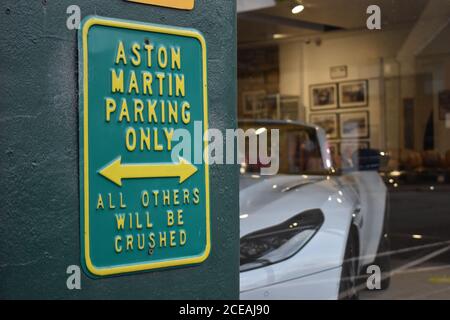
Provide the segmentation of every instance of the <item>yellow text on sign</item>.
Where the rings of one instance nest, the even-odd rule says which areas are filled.
[[[196,0],[127,0],[127,1],[146,4],[153,5],[168,7],[172,8],[188,10],[192,10],[194,7],[194,1]]]

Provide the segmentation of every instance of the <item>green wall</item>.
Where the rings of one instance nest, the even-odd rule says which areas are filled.
[[[239,283],[239,270],[238,172],[235,166],[210,166],[212,250],[209,259],[197,266],[92,280],[82,273],[81,290],[68,290],[66,268],[70,265],[80,265],[80,249],[78,105],[78,78],[77,31],[66,29],[67,7],[73,4],[80,6],[82,17],[93,15],[193,28],[203,33],[208,47],[209,127],[218,129],[233,128],[236,124],[236,17],[235,0],[197,0],[193,12],[130,3],[120,0],[3,0],[0,5],[0,125],[0,253],[0,299],[27,298],[132,298],[155,299],[238,299]]]

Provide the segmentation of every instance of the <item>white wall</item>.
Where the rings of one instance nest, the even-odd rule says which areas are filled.
[[[331,110],[331,112],[338,112],[366,110],[370,112],[370,142],[372,147],[379,148],[385,148],[384,141],[384,126],[381,120],[383,113],[384,105],[382,101],[382,85],[380,76],[382,65],[380,59],[391,60],[396,54],[408,33],[407,29],[387,31],[371,31],[365,30],[360,32],[344,33],[322,37],[320,45],[313,41],[307,43],[301,40],[294,42],[280,44],[280,89],[281,93],[302,94],[303,102],[307,109],[305,121],[309,121],[309,85],[363,79],[369,80],[369,106],[364,108],[351,108]],[[333,80],[330,76],[330,67],[346,65],[348,69],[347,78]],[[389,118],[389,106],[387,106],[388,116]],[[384,69],[389,73],[389,67]],[[330,111],[322,111],[322,113],[329,113]]]
[[[292,95],[299,96],[301,95],[302,65],[303,60],[302,51],[302,42],[290,42],[283,44],[279,47],[279,61],[280,83],[280,94],[285,95]]]
[[[372,147],[389,150],[397,159],[404,144],[403,120],[403,98],[415,98],[415,125],[414,132],[416,149],[420,152],[426,123],[426,116],[422,114],[431,107],[434,111],[435,148],[443,154],[450,149],[450,128],[445,128],[445,121],[438,119],[438,92],[450,88],[450,43],[447,38],[450,31],[450,24],[416,57],[412,52],[408,59],[398,59],[398,53],[411,31],[411,26],[393,30],[372,31],[366,30],[355,32],[338,32],[321,36],[321,42],[318,46],[313,36],[308,43],[303,39],[281,43],[279,48],[280,66],[280,93],[285,94],[300,95],[306,108],[306,118],[301,120],[308,121],[310,112],[309,85],[363,79],[367,79],[369,83],[369,106],[364,108],[350,108],[323,111],[319,113],[337,112],[338,113],[359,110],[367,110],[370,114],[370,143]],[[330,66],[347,65],[349,75],[344,79],[330,79]]]
[[[385,127],[382,118],[390,116],[390,105],[383,104],[383,83],[381,77],[383,64],[382,59],[386,60],[395,56],[407,34],[408,30],[376,32],[366,30],[347,37],[324,39],[319,47],[314,44],[304,45],[304,61],[305,79],[303,89],[305,93],[304,98],[305,104],[309,105],[309,85],[314,84],[341,81],[364,79],[368,79],[369,102],[366,108],[338,109],[338,113],[345,111],[362,110],[369,110],[370,128],[370,145],[374,148],[386,149],[385,138],[392,139],[396,137],[385,137]],[[348,75],[346,79],[333,80],[330,76],[330,66],[346,65],[348,69]]]

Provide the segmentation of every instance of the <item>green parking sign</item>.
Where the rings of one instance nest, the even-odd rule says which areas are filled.
[[[193,133],[196,124],[201,123],[201,128],[206,132],[208,125],[207,87],[206,72],[206,46],[203,36],[194,30],[97,17],[85,18],[79,33],[80,123],[80,195],[82,260],[85,271],[92,276],[103,276],[200,263],[206,259],[210,250],[209,180],[207,162],[193,163],[185,157],[174,158],[173,154],[178,128]],[[203,152],[207,150],[207,142],[202,140],[200,144]],[[191,140],[193,150],[195,141]]]

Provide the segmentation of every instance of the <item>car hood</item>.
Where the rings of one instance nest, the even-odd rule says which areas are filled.
[[[240,217],[241,237],[253,231],[257,230],[280,223],[301,212],[310,209],[321,208],[330,195],[335,192],[335,181],[325,176],[295,175],[279,175],[269,176],[243,175],[240,179]]]
[[[341,176],[323,176],[277,175],[268,177],[242,176],[240,183],[240,234],[241,238],[253,232],[278,225],[303,212],[313,209],[320,209],[325,217],[323,223],[312,239],[293,256],[278,263],[240,273],[240,291],[244,292],[266,287],[276,283],[288,283],[292,286],[291,280],[340,267],[342,263],[354,206],[354,197],[349,184],[343,183]]]
[[[240,205],[242,210],[257,210],[258,208],[267,204],[278,198],[287,192],[295,190],[316,182],[324,180],[326,177],[318,176],[296,175],[285,175],[265,176],[254,175],[250,176],[242,176],[240,180],[240,191],[241,195],[247,195],[251,197],[241,198],[241,202]]]

